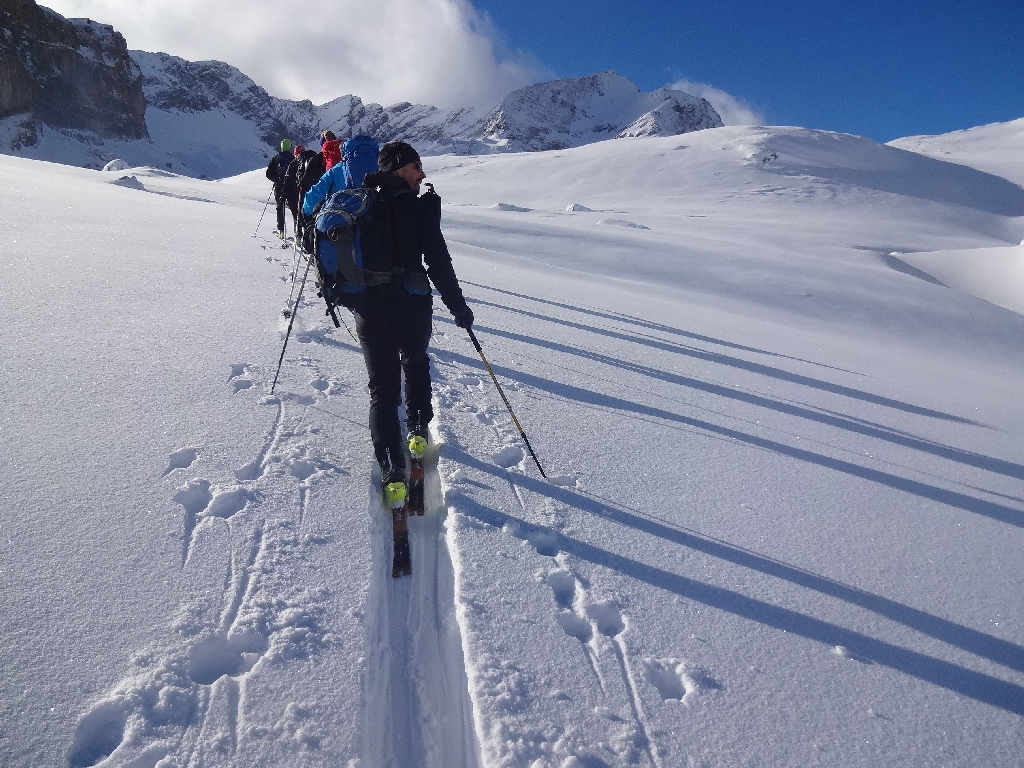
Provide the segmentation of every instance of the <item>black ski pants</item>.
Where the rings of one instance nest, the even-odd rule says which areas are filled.
[[[433,417],[428,349],[432,328],[432,297],[428,295],[411,295],[396,286],[369,289],[354,312],[357,332],[368,374],[370,399],[369,428],[376,458],[386,479],[390,475],[404,477],[406,462],[406,445],[398,414],[401,401],[402,379],[404,373],[406,413],[407,423],[414,428],[424,428]]]
[[[277,229],[281,232],[286,232],[285,225],[286,218],[285,216],[286,210],[289,204],[283,193],[278,193],[275,189],[275,195],[277,219]]]

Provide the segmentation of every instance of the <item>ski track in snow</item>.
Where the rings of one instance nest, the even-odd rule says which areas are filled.
[[[475,733],[460,631],[455,616],[455,577],[446,537],[447,509],[443,500],[437,466],[438,436],[435,431],[425,466],[425,515],[409,517],[409,533],[412,562],[412,577],[391,578],[392,531],[390,515],[380,502],[379,476],[369,490],[368,514],[372,522],[373,571],[368,608],[366,646],[369,654],[365,730],[365,763],[376,768],[399,768],[412,765],[428,768],[477,768],[479,751]]]
[[[594,712],[618,730],[611,741],[617,745],[618,756],[628,764],[645,764],[660,768],[665,766],[643,705],[640,689],[643,684],[656,689],[663,700],[691,701],[701,686],[686,674],[687,662],[676,659],[648,659],[638,662],[632,658],[626,639],[630,624],[614,598],[595,597],[593,586],[574,571],[573,557],[560,548],[560,533],[554,528],[523,522],[533,516],[532,501],[516,481],[512,470],[523,473],[532,461],[487,375],[465,370],[447,354],[447,333],[436,333],[438,367],[450,378],[451,384],[434,382],[442,402],[435,410],[455,409],[472,414],[480,424],[489,427],[499,448],[491,452],[492,463],[507,471],[508,487],[519,509],[515,516],[508,515],[501,532],[528,545],[551,564],[537,578],[550,588],[554,605],[553,618],[566,635],[579,642],[582,653],[607,703],[596,707]],[[557,757],[564,765],[585,765],[581,760],[597,760],[582,743],[577,756],[564,740],[534,733],[504,732],[507,742],[542,741],[542,751]],[[555,485],[575,486],[576,478],[557,476],[548,479]],[[520,390],[519,385],[505,380],[501,385],[508,393]],[[505,669],[477,670],[477,676],[505,673]],[[460,468],[448,481],[458,483],[465,481]],[[503,765],[500,755],[489,755]],[[537,759],[537,766],[550,764]]]
[[[316,398],[293,394],[254,401],[254,407],[274,406],[274,416],[265,441],[252,460],[218,483],[198,476],[181,483],[181,475],[202,461],[203,448],[183,448],[171,454],[163,477],[177,485],[170,498],[182,508],[182,577],[191,591],[170,625],[180,639],[173,648],[142,650],[131,659],[132,672],[81,717],[67,758],[71,768],[107,763],[142,768],[170,758],[173,765],[191,768],[231,764],[245,742],[264,738],[290,739],[297,750],[316,750],[321,742],[313,712],[300,702],[288,702],[280,721],[271,727],[247,723],[244,703],[247,684],[265,658],[274,664],[320,652],[331,645],[317,594],[294,586],[291,572],[307,544],[298,534],[310,488],[324,474],[344,472],[306,445],[305,410]],[[227,381],[232,397],[251,389],[265,378],[265,372],[248,363],[233,363]],[[263,508],[264,495],[287,483],[294,490],[292,506]],[[325,398],[344,389],[340,382],[317,374],[309,387]],[[204,582],[204,575],[223,573],[221,583]]]
[[[172,625],[181,640],[175,648],[142,651],[132,659],[133,671],[81,718],[68,756],[71,768],[101,764],[153,766],[168,758],[187,768],[235,764],[249,742],[262,738],[292,739],[298,751],[318,749],[320,740],[313,711],[299,702],[288,702],[281,720],[270,729],[246,722],[245,689],[265,658],[275,663],[328,649],[330,643],[314,595],[288,588],[292,560],[302,557],[301,527],[310,490],[320,474],[343,471],[305,447],[304,412],[318,401],[347,391],[342,379],[320,375],[313,360],[299,355],[298,366],[314,370],[308,384],[314,395],[289,391],[254,402],[254,407],[272,407],[275,415],[253,459],[219,482],[198,476],[182,481],[183,474],[202,462],[203,448],[184,448],[170,454],[164,477],[177,485],[170,499],[182,508],[182,574],[194,596],[181,605]],[[446,515],[437,468],[437,445],[427,453],[425,515],[409,518],[414,576],[392,579],[390,516],[380,503],[379,481],[368,488],[373,573],[365,619],[367,653],[362,767],[385,768],[414,765],[429,768],[478,768],[479,756],[459,627],[455,615],[455,577],[446,537]],[[265,386],[266,372],[251,363],[231,363],[226,381],[231,397]],[[291,508],[262,509],[273,486],[290,481],[299,483]],[[223,573],[221,584],[203,583],[204,574]],[[315,330],[303,331],[309,340],[320,340]]]

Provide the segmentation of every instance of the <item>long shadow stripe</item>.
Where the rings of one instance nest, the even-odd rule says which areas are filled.
[[[525,475],[502,469],[486,463],[458,449],[448,448],[447,455],[455,461],[566,505],[659,538],[797,585],[860,607],[929,636],[1020,672],[1024,672],[1024,648],[1007,641],[799,568],[720,541],[712,540],[597,500],[590,496]]]
[[[782,455],[876,483],[923,498],[1019,527],[1024,528],[1024,511],[1000,504],[837,459],[682,415],[533,375],[492,365],[493,369],[505,377],[580,402],[659,418],[693,427]],[[480,363],[472,358],[448,350],[445,355],[468,367],[480,367]]]
[[[582,560],[617,571],[629,577],[679,596],[760,624],[832,647],[843,646],[855,656],[1000,709],[1024,716],[1024,688],[1009,682],[882,641],[852,630],[722,588],[713,586],[654,567],[565,536],[559,532],[551,531],[558,538],[561,550]],[[517,522],[528,528],[539,528],[510,515],[491,509],[456,491],[449,491],[450,501],[462,514],[499,529],[509,522]]]

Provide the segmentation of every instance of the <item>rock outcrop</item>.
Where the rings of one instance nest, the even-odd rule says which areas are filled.
[[[129,56],[124,38],[111,27],[85,19],[69,20],[29,0],[4,0],[0,9],[0,118],[26,113],[26,126],[38,121],[55,128],[90,132],[104,138],[132,140],[148,137],[145,115],[146,105],[139,68]],[[31,145],[32,137],[24,136],[21,141]]]

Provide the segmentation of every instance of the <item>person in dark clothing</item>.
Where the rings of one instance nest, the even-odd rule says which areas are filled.
[[[376,458],[380,466],[385,490],[391,483],[406,483],[406,449],[399,418],[403,373],[405,386],[406,425],[409,436],[428,437],[428,425],[433,417],[428,349],[432,326],[431,282],[460,328],[471,328],[474,317],[462,293],[440,225],[440,198],[431,191],[418,197],[421,182],[425,177],[419,155],[409,144],[395,141],[382,146],[378,159],[380,171],[366,175],[364,186],[377,188],[390,210],[393,247],[392,260],[394,278],[387,284],[368,287],[353,308],[358,336],[367,370],[370,399],[369,425]]]
[[[293,162],[294,168],[294,175],[298,197],[298,205],[301,207],[303,197],[306,191],[318,181],[323,172],[317,173],[315,168],[318,158],[322,164],[322,157],[319,152],[301,147],[297,147],[296,157]],[[293,166],[289,166],[289,173],[293,172]]]
[[[293,178],[296,191],[296,237],[302,239],[305,228],[313,223],[312,217],[306,216],[302,210],[304,194],[319,180],[323,173],[322,155],[312,150],[308,150],[298,145],[295,152],[295,158],[289,166],[288,175]],[[311,251],[312,240],[308,244],[304,242],[302,247]]]
[[[293,158],[291,140],[283,139],[280,144],[280,152],[270,159],[266,172],[266,177],[274,184],[274,193],[277,209],[277,235],[283,239],[285,235],[285,210],[286,206],[290,207],[288,194],[289,190],[286,186],[286,177],[288,168]]]
[[[292,214],[293,218],[293,222],[297,222],[298,213],[298,209],[301,202],[301,197],[298,184],[299,176],[300,159],[305,150],[303,146],[299,145],[295,145],[292,152],[293,157],[286,169],[284,189],[288,207]]]

